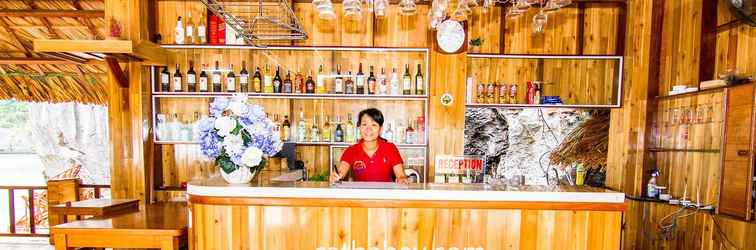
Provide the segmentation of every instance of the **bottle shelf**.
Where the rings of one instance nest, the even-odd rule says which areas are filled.
[[[718,149],[686,149],[666,148],[649,148],[648,151],[651,152],[690,152],[711,153],[719,153],[722,152]]]
[[[565,108],[588,109],[604,109],[617,108],[621,105],[605,105],[583,104],[485,104],[469,103],[465,105],[468,108]]]
[[[306,99],[329,100],[414,100],[421,101],[429,99],[427,95],[375,95],[353,94],[315,94],[293,93],[265,93],[247,92],[248,97],[252,98],[269,99]],[[154,92],[152,97],[161,98],[203,98],[226,97],[236,94],[240,94],[240,92]]]
[[[161,47],[167,49],[236,49],[259,50],[287,50],[310,51],[318,51],[322,50],[327,51],[354,51],[377,52],[429,52],[429,48],[415,47],[371,47],[349,46],[270,46],[262,47],[250,45],[233,45],[197,44],[162,44]]]
[[[286,143],[292,143],[297,145],[306,146],[350,146],[355,143],[335,142],[283,142]],[[190,144],[188,145],[194,144],[196,145],[200,143],[197,141],[154,141],[155,144],[164,145],[173,145]],[[400,148],[422,148],[427,147],[427,144],[394,144]]]

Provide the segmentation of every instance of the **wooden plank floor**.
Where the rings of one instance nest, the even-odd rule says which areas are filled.
[[[55,247],[49,244],[48,238],[44,237],[0,237],[0,249],[7,250],[53,250]]]

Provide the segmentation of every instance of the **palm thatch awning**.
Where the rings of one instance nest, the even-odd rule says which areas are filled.
[[[0,2],[0,99],[14,99],[22,101],[43,102],[76,102],[92,104],[107,104],[106,79],[108,71],[105,64],[94,59],[89,62],[79,63],[63,60],[53,53],[44,54],[32,52],[32,40],[37,39],[56,39],[79,40],[104,39],[106,33],[103,0],[8,0]],[[89,58],[98,58],[93,55]]]

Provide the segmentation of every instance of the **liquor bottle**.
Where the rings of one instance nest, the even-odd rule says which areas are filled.
[[[284,120],[282,124],[282,141],[289,141],[290,139],[290,133],[291,125],[287,115],[285,115],[284,118]]]
[[[410,95],[412,94],[411,85],[411,76],[409,72],[409,68],[408,64],[405,64],[405,71],[403,77],[403,90],[402,94],[405,95]]]
[[[184,42],[185,35],[184,31],[184,27],[182,22],[182,18],[180,15],[177,20],[176,26],[175,29],[175,43],[178,44],[183,44]]]
[[[421,64],[417,64],[417,72],[415,76],[415,94],[418,95],[424,95],[425,93],[425,85],[424,78],[421,72]]]
[[[310,133],[311,131],[310,141],[313,142],[319,142],[320,140],[320,131],[317,125],[317,120],[315,115],[313,115],[312,125],[311,128]]]
[[[222,91],[221,78],[221,74],[218,61],[215,61],[215,69],[212,75],[213,92],[220,92]]]
[[[201,69],[201,71],[199,79],[199,91],[202,92],[208,92],[209,88],[208,87],[208,77],[206,71],[206,65],[204,64],[202,64]]]
[[[253,90],[251,91],[259,93],[262,92],[262,78],[259,67],[256,67],[255,74],[254,72],[253,79]]]
[[[416,121],[416,143],[421,144],[425,143],[425,117],[423,116],[419,116]]]
[[[344,86],[343,77],[341,76],[340,65],[337,65],[336,70],[336,77],[334,80],[334,93],[337,94],[344,94]]]
[[[287,70],[286,77],[283,82],[283,88],[282,92],[285,93],[292,93],[292,83],[290,70]]]
[[[322,141],[329,142],[331,142],[331,129],[329,120],[327,115],[326,114],[324,121],[323,127],[321,133]]]
[[[305,92],[308,93],[314,94],[315,92],[315,83],[312,78],[312,72],[311,70],[307,77],[307,79],[305,83]]]
[[[387,78],[385,74],[385,70],[382,66],[380,75],[379,75],[377,80],[378,88],[378,94],[381,95],[387,95],[388,93],[389,85],[388,87],[388,82]]]
[[[236,78],[234,72],[233,64],[230,64],[229,67],[229,73],[227,74],[226,81],[227,85],[226,86],[227,92],[236,92]]]
[[[239,75],[240,91],[244,93],[249,92],[249,74],[246,68],[246,61],[242,61],[242,70],[241,70]]]
[[[535,104],[541,104],[542,88],[542,83],[537,82],[533,84],[535,89],[534,100]]]
[[[396,131],[394,143],[400,144],[406,142],[405,137],[406,139],[406,128],[404,125],[403,121],[400,120],[400,121],[396,123],[397,125],[396,129],[394,130]]]
[[[187,44],[193,44],[195,43],[194,32],[194,26],[192,18],[191,12],[190,12],[187,17],[186,23],[185,34],[186,39],[185,39]]]
[[[294,93],[303,93],[305,92],[305,88],[304,77],[300,71],[298,71],[295,76],[294,84],[293,85],[294,89]]]
[[[371,95],[375,95],[376,93],[376,78],[374,74],[373,68],[372,64],[369,68],[370,69],[369,76],[367,82],[367,87],[368,91],[367,93]]]
[[[280,76],[280,66],[277,66],[275,76],[273,80],[273,92],[276,93],[281,93],[282,91],[282,80]]]
[[[201,120],[200,117],[200,113],[198,112],[194,112],[193,119],[191,125],[192,132],[190,137],[190,141],[197,142],[195,141],[199,141],[199,134],[200,130],[199,129],[200,125],[199,121]]]
[[[336,129],[335,127],[334,136],[334,142],[344,142],[344,132],[342,128],[340,117],[341,116],[337,116]]]
[[[209,22],[208,30],[209,36],[208,43],[211,44],[217,44],[219,43],[218,28],[218,23],[220,22],[220,18],[216,15],[215,16],[212,12],[208,12]]]
[[[357,74],[356,75],[356,94],[366,94],[367,91],[365,89],[365,75],[362,70],[362,63],[359,63],[359,69]]]
[[[283,136],[281,132],[282,125],[279,119],[279,115],[278,114],[274,114],[273,127],[273,133],[278,135],[279,137],[279,139],[283,140]]]
[[[392,128],[392,125],[389,121],[386,126],[386,129],[382,131],[382,133],[381,137],[389,141],[393,141],[394,140],[394,136]]]
[[[484,103],[485,97],[485,92],[486,90],[485,85],[486,84],[481,81],[477,86],[477,103]]]
[[[490,104],[494,103],[494,91],[495,89],[494,84],[496,83],[490,82],[486,85],[486,103]]]
[[[180,71],[180,65],[178,64],[176,64],[176,69],[174,74],[173,77],[174,82],[173,83],[173,92],[182,92],[182,75]]]
[[[306,122],[305,122],[303,110],[300,109],[299,122],[298,120],[297,131],[297,141],[300,142],[306,142],[307,140],[307,131]]]
[[[349,143],[353,143],[355,140],[355,128],[353,123],[352,122],[352,115],[350,112],[348,115],[348,120],[345,127],[345,141]]]
[[[266,93],[273,93],[273,76],[271,72],[268,64],[266,64],[264,73],[263,78],[263,92]]]
[[[529,104],[534,104],[534,100],[535,90],[531,81],[528,81],[526,87],[527,88],[525,93],[526,95],[526,103]]]
[[[161,84],[160,87],[160,91],[165,92],[169,92],[170,90],[170,74],[166,65],[161,72],[160,75],[160,80]]]
[[[172,116],[172,120],[168,123],[169,133],[169,140],[174,141],[180,140],[180,124],[179,120],[178,115],[177,113],[173,113]]]
[[[519,103],[517,100],[517,83],[512,83],[509,88],[509,103],[511,104],[515,104]]]
[[[187,91],[190,92],[197,92],[196,72],[194,70],[193,65],[193,61],[189,61],[189,69],[187,72],[187,87],[188,85]]]
[[[317,76],[316,77],[316,93],[321,94],[326,93],[326,89],[325,82],[326,81],[325,77],[323,73],[323,66],[322,63],[319,67]]]
[[[399,81],[398,74],[396,68],[392,68],[392,70],[390,82],[390,94],[393,95],[399,95]]]
[[[197,28],[198,42],[201,44],[206,44],[207,42],[207,36],[206,31],[207,33],[206,26],[206,22],[205,18],[204,13],[200,16],[200,21],[198,26]]]
[[[416,136],[417,138],[416,132],[412,125],[412,120],[408,121],[408,126],[405,131],[406,141],[407,144],[415,144],[416,142]]]
[[[498,96],[499,100],[498,104],[504,104],[508,103],[508,86],[503,81],[499,86]]]
[[[348,71],[347,77],[345,81],[345,94],[355,94],[355,86],[353,81],[351,78],[352,72],[350,71]]]

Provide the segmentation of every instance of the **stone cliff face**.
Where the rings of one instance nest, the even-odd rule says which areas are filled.
[[[581,110],[552,108],[532,109],[478,108],[471,108],[466,110],[465,129],[465,147],[464,154],[469,155],[485,155],[487,159],[487,169],[494,174],[497,178],[508,179],[516,175],[524,175],[526,185],[544,185],[548,183],[554,184],[557,180],[566,182],[566,172],[553,166],[548,162],[550,152],[559,145],[566,136],[589,116],[589,112]]]

